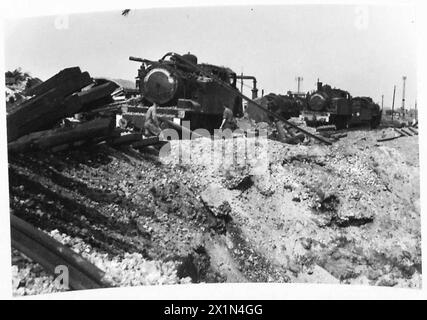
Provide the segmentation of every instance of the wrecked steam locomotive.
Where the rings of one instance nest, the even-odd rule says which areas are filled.
[[[279,95],[272,93],[253,100],[265,107],[269,110],[287,119],[294,117],[301,117],[309,126],[330,125],[335,125],[339,130],[351,126],[367,124],[374,128],[378,127],[380,123],[382,113],[378,104],[374,103],[370,97],[353,97],[346,91],[340,89],[332,88],[328,85],[324,85],[318,81],[318,86],[316,91],[302,95],[297,95],[289,93],[286,95]],[[248,103],[246,110],[250,118],[258,122],[270,122],[274,120],[265,112],[257,107],[252,103]]]
[[[306,98],[306,102],[301,112],[301,117],[306,121],[307,125],[334,124],[339,130],[354,125],[369,124],[372,128],[376,128],[380,123],[382,113],[378,104],[374,103],[370,97],[351,97],[350,93],[341,89],[333,88],[331,86],[318,81],[316,91],[307,94]]]
[[[242,99],[236,84],[238,79],[242,80],[244,76],[239,76],[229,68],[203,63],[199,63],[196,56],[189,53],[182,56],[167,52],[158,62],[141,58],[130,57],[129,60],[141,62],[136,79],[136,86],[142,97],[143,107],[136,113],[123,116],[137,127],[143,127],[143,115],[150,104],[155,103],[159,104],[158,113],[165,118],[180,126],[185,120],[190,121],[190,130],[204,128],[211,132],[220,126],[222,120],[223,106],[226,105],[233,110],[234,116],[239,117],[243,116],[243,108]],[[283,95],[269,94],[260,98],[256,98],[256,86],[254,81],[253,97],[256,104],[249,102],[246,111],[250,117],[256,121],[272,121],[271,116],[255,105],[258,104],[286,119],[299,116],[304,119],[307,125],[314,126],[325,124],[333,124],[339,129],[346,128],[353,125],[368,124],[374,128],[379,125],[381,118],[381,111],[378,105],[368,97],[352,97],[349,92],[318,82],[317,89],[303,97],[291,94]],[[226,87],[220,83],[222,81],[230,85]]]
[[[200,74],[192,65],[196,66],[230,85],[236,91],[237,74],[228,68],[209,64],[199,64],[196,56],[189,53],[179,57],[169,52],[158,61],[153,61],[145,59],[130,57],[130,60],[141,62],[136,81],[136,85],[143,98],[143,105],[150,105],[155,102],[159,105],[158,113],[167,116],[175,123],[181,125],[182,121],[189,120],[191,130],[202,128],[212,131],[221,125],[224,104],[233,110],[234,115],[238,117],[243,115],[242,104],[242,99],[231,90],[227,90],[213,79]]]

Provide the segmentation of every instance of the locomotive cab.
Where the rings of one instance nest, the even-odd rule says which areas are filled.
[[[379,126],[381,120],[382,112],[380,109],[379,105],[373,102],[372,98],[368,97],[356,97],[352,99],[352,117],[350,121],[350,125],[366,124],[370,124],[371,128],[375,128]]]

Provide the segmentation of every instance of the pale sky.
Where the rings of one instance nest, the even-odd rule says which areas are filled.
[[[296,91],[296,76],[303,76],[302,91],[314,90],[317,77],[325,83],[347,90],[354,96],[362,95],[371,97],[379,103],[384,93],[384,107],[390,107],[392,98],[393,85],[397,85],[395,107],[401,107],[402,91],[402,76],[406,74],[406,106],[413,106],[416,98],[416,48],[415,13],[412,6],[369,6],[363,7],[335,5],[288,5],[282,6],[226,7],[134,10],[126,17],[121,16],[120,11],[71,15],[67,17],[48,17],[28,18],[10,21],[5,26],[5,65],[7,70],[19,67],[44,80],[66,67],[79,66],[94,77],[101,76],[134,80],[139,64],[128,60],[131,55],[157,60],[170,51],[182,54],[190,52],[198,56],[199,61],[229,67],[238,73],[257,76],[259,88],[268,92],[285,93],[289,90]]]

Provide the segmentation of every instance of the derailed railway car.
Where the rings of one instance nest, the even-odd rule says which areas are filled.
[[[158,111],[159,115],[165,116],[179,125],[186,120],[190,121],[190,129],[206,128],[211,132],[221,125],[224,104],[233,111],[235,117],[243,116],[242,100],[239,96],[221,86],[213,79],[200,74],[197,69],[192,68],[191,64],[200,68],[227,83],[236,90],[237,74],[228,68],[204,63],[199,64],[196,56],[189,53],[184,55],[179,59],[174,54],[167,54],[158,61],[153,61],[145,59],[130,57],[130,60],[142,62],[136,81],[137,87],[141,94],[145,107],[155,103],[159,105]],[[180,59],[183,59],[192,64],[186,63]]]
[[[372,128],[376,128],[379,124],[381,120],[381,111],[378,105],[374,103],[370,97],[357,97],[353,98],[348,91],[334,88],[327,84],[318,81],[316,91],[307,94],[305,104],[301,116],[309,126],[330,125],[334,125],[339,129],[343,129],[355,125],[369,124]]]

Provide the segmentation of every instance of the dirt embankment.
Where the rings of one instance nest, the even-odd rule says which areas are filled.
[[[83,255],[114,278],[116,285],[132,285],[211,281],[224,281],[210,267],[209,259],[202,245],[203,234],[224,232],[225,221],[213,217],[198,199],[187,177],[183,177],[185,169],[169,168],[151,156],[144,156],[135,151],[114,149],[104,146],[54,154],[34,154],[10,158],[9,173],[11,212],[45,231]],[[54,280],[14,251],[15,275],[14,289],[19,294],[56,291],[55,287],[46,284]],[[135,270],[150,261],[154,261],[158,265],[148,268],[142,276]],[[35,274],[45,276],[44,281],[34,281]],[[145,279],[152,277],[153,269],[159,274],[157,278],[150,280]],[[39,288],[32,290],[33,284]]]
[[[375,141],[385,133],[381,130],[369,131],[355,131],[331,146],[318,145],[302,146],[291,146],[272,141],[268,142],[268,170],[259,174],[250,171],[247,165],[234,164],[227,168],[206,165],[209,154],[209,141],[193,142],[191,173],[199,178],[199,183],[206,186],[201,195],[205,203],[218,210],[226,208],[231,220],[224,243],[241,273],[250,281],[334,282],[409,287],[419,287],[421,283],[421,229],[420,222],[418,137],[407,137],[379,144]],[[240,137],[235,145],[242,146],[245,142]]]
[[[421,283],[421,269],[418,142],[417,137],[400,138],[389,142],[376,143],[381,131],[354,131],[332,145],[291,146],[269,140],[267,157],[258,163],[245,161],[228,166],[210,165],[208,158],[220,152],[205,138],[192,141],[190,162],[179,162],[179,147],[190,142],[173,141],[171,154],[158,160],[130,150],[118,150],[101,146],[55,154],[36,154],[11,158],[9,169],[11,209],[13,213],[52,234],[109,273],[117,285],[159,284],[163,283],[243,281],[366,283],[376,285],[419,287]],[[18,293],[34,281],[33,266],[14,253],[16,274],[14,286]],[[249,140],[242,137],[234,139],[234,145],[241,149]]]

